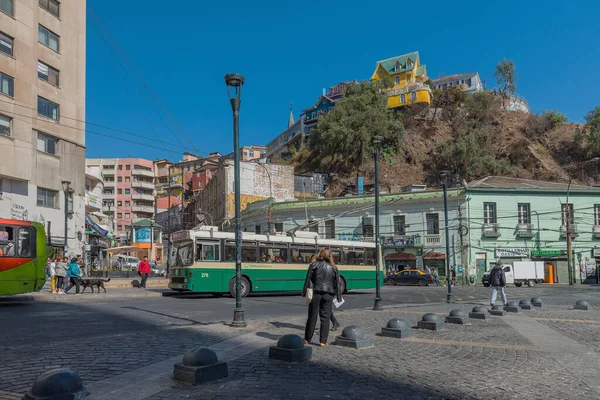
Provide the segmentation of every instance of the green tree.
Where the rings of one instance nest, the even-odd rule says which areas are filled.
[[[437,115],[438,109],[442,111],[441,119],[452,124],[458,117],[460,115],[462,106],[466,100],[468,95],[463,91],[457,87],[451,87],[444,89],[432,89],[432,106],[434,109],[434,114],[429,124],[433,123]]]
[[[494,75],[496,78],[499,92],[504,101],[511,97],[510,96],[516,92],[517,84],[518,77],[516,72],[514,62],[503,59],[496,67],[496,71]],[[503,102],[503,106],[505,107],[506,102]]]
[[[600,107],[597,106],[585,115],[586,124],[584,132],[584,137],[587,143],[587,152],[589,157],[595,157],[600,156]]]
[[[384,91],[391,86],[391,81],[383,81],[354,83],[347,86],[343,97],[337,101],[332,111],[319,118],[317,128],[311,133],[310,144],[313,151],[313,157],[320,161],[321,167],[341,169],[346,171],[361,165],[368,159],[372,158],[372,148],[371,141],[372,137],[378,135],[384,137],[383,154],[395,153],[398,149],[400,140],[404,133],[404,127],[399,116],[395,115],[394,111],[387,108],[387,97]]]
[[[558,128],[567,122],[568,122],[568,118],[563,114],[559,112],[556,110],[545,110],[542,112],[542,116],[547,120],[550,125],[551,129],[554,130]]]

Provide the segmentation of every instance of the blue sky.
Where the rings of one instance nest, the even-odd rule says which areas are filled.
[[[596,51],[600,28],[595,17],[600,14],[600,3],[590,1],[442,1],[385,3],[373,10],[377,3],[353,0],[331,0],[295,2],[276,0],[183,1],[173,6],[157,0],[88,0],[88,5],[111,35],[129,61],[177,124],[179,130],[148,95],[141,96],[113,57],[97,23],[88,11],[87,34],[87,121],[156,139],[142,139],[94,127],[89,130],[149,144],[158,148],[149,148],[89,133],[87,143],[87,157],[131,157],[180,159],[184,149],[168,145],[173,144],[202,155],[215,151],[226,153],[232,151],[232,121],[223,76],[230,72],[242,73],[247,80],[242,92],[240,130],[242,144],[266,144],[286,128],[290,101],[297,119],[301,110],[314,104],[323,89],[344,80],[362,80],[371,77],[376,61],[417,50],[431,77],[476,71],[493,87],[495,65],[504,57],[515,62],[519,78],[517,92],[527,98],[533,112],[556,108],[573,121],[582,122],[586,112],[598,105],[600,52]],[[135,80],[136,74],[128,68],[129,73]]]

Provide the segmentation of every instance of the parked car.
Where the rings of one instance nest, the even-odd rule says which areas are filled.
[[[393,275],[394,276],[389,275],[386,278],[387,281],[393,285],[413,285],[426,286],[435,282],[435,278],[431,275],[424,272],[420,270],[414,269],[405,270]]]

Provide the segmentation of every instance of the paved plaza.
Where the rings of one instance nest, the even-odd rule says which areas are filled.
[[[244,330],[228,327],[233,299],[203,298],[180,300],[155,296],[150,291],[147,297],[125,297],[119,293],[112,297],[68,296],[60,298],[36,294],[34,301],[0,305],[0,318],[3,322],[4,339],[0,345],[0,400],[19,399],[41,372],[53,368],[71,368],[80,375],[91,394],[90,399],[346,399],[542,399],[600,399],[600,287],[558,288],[539,287],[530,290],[509,289],[509,294],[514,300],[543,296],[544,307],[485,320],[471,320],[469,325],[449,325],[439,331],[414,330],[413,338],[400,340],[377,335],[388,320],[395,317],[404,318],[413,327],[424,313],[433,312],[443,316],[453,309],[471,310],[474,306],[487,304],[484,288],[461,288],[456,293],[463,300],[451,305],[438,302],[387,305],[384,311],[376,312],[364,307],[338,310],[337,315],[343,326],[360,325],[373,341],[373,347],[357,350],[331,345],[326,348],[313,347],[313,359],[302,364],[268,360],[268,349],[282,334],[293,333],[302,335],[305,318],[304,300],[296,296],[247,297],[249,324]],[[177,382],[172,379],[173,366],[186,350],[195,346],[204,346],[215,350],[229,368],[229,378],[197,386]],[[384,297],[423,296],[422,288],[385,288]],[[347,296],[347,303],[363,304],[372,299],[372,293]],[[589,311],[572,310],[576,300],[587,300],[592,307]],[[330,344],[340,332],[330,334]]]

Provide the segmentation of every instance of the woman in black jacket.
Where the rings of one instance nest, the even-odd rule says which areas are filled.
[[[311,263],[308,270],[303,291],[305,297],[309,288],[313,290],[313,296],[308,308],[308,316],[306,325],[304,342],[309,343],[312,339],[316,325],[317,315],[319,315],[321,324],[320,333],[320,346],[328,346],[327,341],[329,333],[329,326],[332,310],[333,299],[334,295],[341,302],[341,294],[339,291],[339,273],[334,263],[332,254],[330,248],[322,248],[317,255],[315,262]]]

